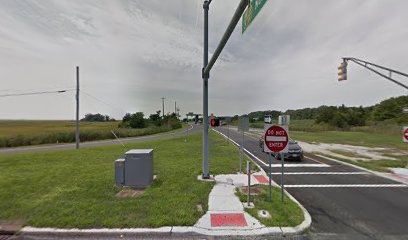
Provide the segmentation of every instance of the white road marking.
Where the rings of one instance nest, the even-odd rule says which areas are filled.
[[[305,157],[305,159],[309,159],[309,160],[317,162],[322,164],[326,164],[322,162],[313,158],[307,157]]]
[[[320,164],[285,164],[285,167],[329,167],[331,166],[323,163]],[[266,163],[257,157],[252,153],[245,148],[243,150],[248,154],[254,158],[259,162],[265,166],[269,166],[270,165]],[[229,138],[224,134],[216,130],[214,130],[223,136],[227,139],[228,139],[234,144],[237,146],[241,146],[239,144],[230,138]],[[272,164],[271,167],[281,167],[281,164]]]
[[[389,188],[404,187],[408,187],[408,185],[402,184],[320,184],[316,185],[312,184],[307,184],[305,185],[285,185],[285,188]]]
[[[285,175],[367,175],[371,173],[365,172],[285,172]],[[272,175],[281,175],[281,173],[272,173]]]
[[[286,167],[290,168],[297,167],[313,167],[317,168],[321,167],[323,168],[327,167],[331,167],[329,165],[325,164],[289,164],[285,163],[284,165],[285,169]],[[281,167],[281,166],[280,162],[279,164],[271,164],[272,167]],[[269,166],[269,164],[264,164],[267,166]]]

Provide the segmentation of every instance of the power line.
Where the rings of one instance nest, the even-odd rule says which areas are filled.
[[[117,107],[102,100],[82,90],[81,93],[82,93],[91,98],[108,106],[116,110],[120,110],[120,112],[126,113],[126,111],[124,109]]]
[[[73,91],[75,89],[68,89],[66,90],[49,91],[33,92],[22,93],[6,94],[0,95],[0,97],[7,97],[20,96],[37,95],[47,94],[64,93],[69,91]]]

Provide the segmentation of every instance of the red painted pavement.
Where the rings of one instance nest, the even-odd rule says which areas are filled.
[[[211,214],[211,225],[212,227],[229,226],[237,226],[241,227],[243,226],[247,226],[247,224],[245,219],[244,214]]]
[[[254,175],[254,176],[260,183],[264,183],[265,184],[269,182],[268,179],[261,175]]]

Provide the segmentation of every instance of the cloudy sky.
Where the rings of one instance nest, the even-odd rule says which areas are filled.
[[[201,70],[202,66],[203,24],[202,0],[83,0],[79,1],[47,0],[0,0],[0,95],[75,88],[75,66],[80,66],[81,84],[81,115],[90,112],[98,112],[120,118],[127,112],[143,111],[147,115],[161,109],[161,96],[166,98],[166,112],[174,112],[174,101],[178,104],[182,114],[189,112],[202,112],[202,87]],[[240,22],[212,71],[209,86],[209,112],[218,115],[243,114],[251,111],[274,109],[281,110],[328,105],[372,105],[386,98],[406,94],[404,89],[379,77],[356,65],[350,64],[348,81],[337,83],[337,67],[342,56],[351,56],[368,60],[403,71],[408,72],[408,15],[406,11],[408,4],[407,0],[343,0],[339,1],[323,0],[268,0],[267,4],[246,33],[242,36]],[[0,97],[0,119],[73,119],[75,115],[75,91],[61,94],[10,97]],[[213,52],[238,4],[239,0],[213,0],[210,9],[210,54]]]

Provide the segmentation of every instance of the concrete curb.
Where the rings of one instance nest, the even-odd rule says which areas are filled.
[[[284,227],[280,228],[282,231],[282,233],[298,234],[303,232],[311,226],[312,220],[310,213],[304,208],[302,204],[295,199],[290,193],[285,190],[284,189],[285,194],[293,201],[298,204],[298,206],[302,209],[304,216],[304,221],[300,224],[298,226],[292,227]],[[229,138],[224,134],[214,129],[212,130],[214,131],[221,135],[225,138],[232,142],[232,143],[238,147],[240,145],[233,140]],[[255,161],[253,161],[261,171],[264,176],[268,178],[268,175],[260,165]],[[246,151],[244,151],[247,156],[251,159],[251,157],[255,158],[258,161],[262,161],[254,155],[249,156],[246,152],[247,151],[245,148]],[[272,182],[273,185],[280,188],[280,185],[273,181]]]
[[[397,178],[387,175],[387,174],[371,170],[349,163],[345,162],[335,159],[322,155],[317,154],[313,154],[315,155],[322,158],[332,161],[348,166],[356,168],[360,170],[368,172],[380,177],[381,177],[394,181],[404,184],[408,186],[408,182],[405,182]]]
[[[273,235],[280,235],[283,233],[298,233],[290,229],[289,231],[279,227],[267,227],[255,229],[242,230],[234,229],[217,229],[217,230],[202,228],[191,226],[175,226],[173,227],[147,228],[125,228],[121,229],[119,228],[109,229],[105,228],[97,229],[80,229],[74,228],[70,229],[48,228],[25,227],[21,229],[20,233],[31,235],[55,235],[64,234],[88,236],[89,235],[99,234],[136,235],[151,234],[164,235],[196,235],[219,236],[250,236]]]

